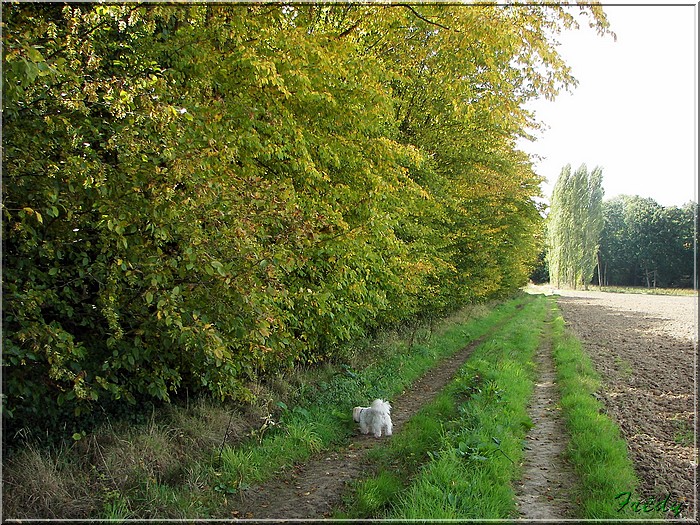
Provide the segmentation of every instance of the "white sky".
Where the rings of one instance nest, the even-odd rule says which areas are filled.
[[[620,194],[638,195],[653,198],[663,206],[680,206],[692,200],[697,201],[696,166],[697,138],[697,43],[696,38],[698,6],[603,5],[612,29],[617,35],[617,43],[610,37],[600,37],[584,23],[580,29],[563,32],[559,37],[560,52],[579,82],[573,93],[562,92],[554,102],[537,101],[529,107],[536,111],[536,117],[550,127],[533,143],[521,142],[524,151],[546,158],[535,165],[535,171],[549,180],[542,187],[548,201],[554,183],[564,165],[571,164],[574,170],[584,162],[591,171],[596,166],[603,167],[603,184],[606,200]]]

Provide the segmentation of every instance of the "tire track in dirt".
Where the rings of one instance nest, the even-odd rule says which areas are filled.
[[[526,452],[522,477],[516,488],[516,504],[520,519],[557,521],[575,517],[570,495],[574,493],[576,474],[565,458],[568,436],[561,414],[560,397],[556,380],[556,368],[554,363],[551,330],[551,320],[552,314],[550,310],[544,325],[544,332],[535,359],[537,378],[528,411],[534,425],[527,434],[525,448]]]
[[[229,501],[229,507],[226,511],[227,517],[255,519],[319,519],[329,517],[333,510],[340,506],[349,482],[366,477],[372,473],[374,467],[366,456],[369,450],[384,443],[384,439],[358,433],[348,446],[338,451],[326,451],[302,464],[295,465],[290,472],[285,472],[265,483],[242,491],[237,501]],[[456,372],[469,357],[473,350],[518,314],[521,305],[516,312],[493,327],[486,333],[452,355],[441,360],[392,402],[392,420],[395,433],[400,432],[403,425],[424,405],[432,401],[436,396],[453,378]]]

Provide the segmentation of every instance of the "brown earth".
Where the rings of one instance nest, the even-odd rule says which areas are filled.
[[[697,476],[698,458],[694,431],[696,424],[698,305],[697,296],[673,296],[556,290],[557,301],[567,324],[581,340],[602,379],[600,398],[610,415],[620,427],[641,484],[634,497],[664,499],[670,494],[670,502],[684,502],[681,518],[696,518]],[[620,492],[629,490],[620,486]]]

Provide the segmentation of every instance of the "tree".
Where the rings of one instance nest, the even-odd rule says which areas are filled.
[[[565,165],[553,189],[550,211],[547,220],[548,261],[551,282],[558,286],[563,285],[575,288],[581,285],[585,288],[592,279],[597,259],[601,231],[603,227],[602,196],[602,169],[597,167],[589,174],[586,166],[582,165],[572,174],[570,165]]]
[[[598,269],[602,274],[602,281],[604,286],[615,285],[630,285],[634,280],[634,261],[636,249],[632,248],[631,240],[626,228],[624,202],[621,198],[617,197],[603,203],[604,225],[601,235],[600,258],[602,265]]]
[[[580,282],[586,290],[593,277],[595,268],[599,261],[598,257],[601,232],[604,225],[602,205],[603,201],[602,176],[602,171],[601,167],[596,167],[586,179],[581,181],[581,186],[587,188],[583,201],[588,204],[582,211],[581,221],[583,238],[580,264],[581,272]],[[582,166],[581,173],[582,180],[585,170]]]
[[[574,25],[574,17],[558,6],[494,6],[130,4],[13,4],[3,6],[3,368],[3,415],[25,424],[45,425],[113,403],[171,399],[190,391],[243,401],[249,398],[247,383],[275,370],[336,357],[344,346],[380,325],[439,315],[474,301],[505,295],[524,283],[536,258],[541,218],[532,199],[540,191],[528,157],[516,149],[516,140],[537,125],[522,104],[534,96],[551,96],[576,82],[555,50],[554,33]],[[582,8],[602,32],[608,24],[598,7]]]
[[[688,287],[693,285],[694,263],[694,225],[697,205],[691,202],[682,207],[662,207],[652,199],[624,195],[605,202],[603,207],[605,222],[601,238],[601,256],[605,269],[605,283],[611,285],[639,286],[654,287],[659,286]]]

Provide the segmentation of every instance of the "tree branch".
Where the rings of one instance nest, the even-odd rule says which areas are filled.
[[[426,18],[417,12],[411,5],[405,4],[397,4],[397,6],[406,8],[412,12],[416,17],[424,21],[429,24],[442,28],[446,30],[452,30],[451,28],[443,25],[437,22],[432,21]],[[454,30],[458,32],[460,30]]]
[[[360,25],[361,21],[362,20],[358,20],[357,22],[349,27],[339,34],[336,38],[339,39],[343,38],[349,34],[353,31]]]

